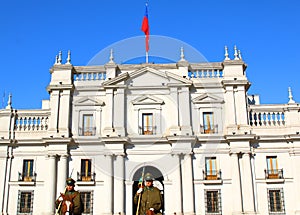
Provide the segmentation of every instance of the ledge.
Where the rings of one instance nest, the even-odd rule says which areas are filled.
[[[279,179],[267,179],[265,180],[267,184],[276,183],[284,183],[285,181],[285,179],[283,178]]]
[[[25,186],[36,186],[36,181],[13,181],[9,182],[10,185],[14,185]]]
[[[94,181],[76,181],[76,185],[79,186],[92,186],[96,185],[96,182]]]
[[[217,180],[204,180],[203,183],[205,185],[219,184],[223,184],[223,180],[221,179]]]

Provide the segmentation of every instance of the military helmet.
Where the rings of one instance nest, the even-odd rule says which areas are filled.
[[[153,174],[147,173],[146,172],[144,179],[146,181],[153,181],[154,179],[155,178],[151,175]]]
[[[74,186],[75,184],[75,180],[73,180],[73,179],[69,177],[69,178],[66,179],[66,183],[67,185],[71,185]]]

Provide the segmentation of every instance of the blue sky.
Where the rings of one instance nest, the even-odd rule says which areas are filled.
[[[100,51],[110,45],[126,38],[144,35],[140,29],[145,7],[145,1],[137,0],[120,1],[94,0],[79,1],[59,0],[46,1],[34,0],[0,1],[0,53],[1,73],[0,84],[1,106],[2,108],[2,98],[5,91],[5,105],[9,91],[13,96],[13,107],[19,109],[41,109],[41,100],[49,98],[46,88],[50,80],[49,70],[54,62],[55,56],[61,49],[66,56],[67,50],[72,50],[72,65],[85,65]],[[208,61],[215,62],[224,61],[224,45],[228,46],[232,57],[234,44],[240,49],[244,60],[248,64],[247,73],[248,78],[252,84],[249,94],[260,94],[261,104],[288,103],[288,87],[291,86],[295,102],[300,102],[300,69],[298,65],[300,60],[300,2],[295,0],[285,1],[269,1],[213,0],[209,1],[193,0],[180,1],[154,0],[149,0],[149,12],[150,34],[166,36],[183,41],[195,48],[205,56]]]

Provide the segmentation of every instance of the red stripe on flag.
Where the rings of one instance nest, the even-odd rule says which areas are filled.
[[[149,49],[149,38],[150,30],[148,18],[148,6],[146,3],[145,15],[144,15],[141,29],[144,33],[146,37],[145,41],[146,43],[146,50],[148,53]]]

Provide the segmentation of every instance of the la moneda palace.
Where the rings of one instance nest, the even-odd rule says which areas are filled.
[[[42,109],[14,109],[11,95],[7,102],[7,106],[0,110],[0,207],[3,215],[50,215],[55,213],[55,200],[65,188],[66,178],[71,176],[76,182],[75,190],[80,191],[84,206],[84,214],[105,215],[134,215],[137,206],[133,204],[133,197],[138,188],[137,184],[143,171],[152,174],[155,179],[154,183],[161,191],[164,200],[162,213],[166,215],[175,215],[284,214],[300,214],[300,111],[300,105],[293,100],[292,91],[287,87],[287,102],[283,104],[260,104],[259,96],[247,94],[251,84],[246,75],[247,64],[243,60],[239,51],[234,47],[232,56],[228,56],[228,50],[225,46],[225,59],[221,62],[190,62],[185,58],[184,51],[178,47],[178,62],[160,63],[119,64],[115,62],[113,51],[107,57],[107,62],[103,65],[77,66],[72,64],[70,51],[65,57],[60,52],[50,70],[51,80],[47,88],[50,100],[42,100]]]

